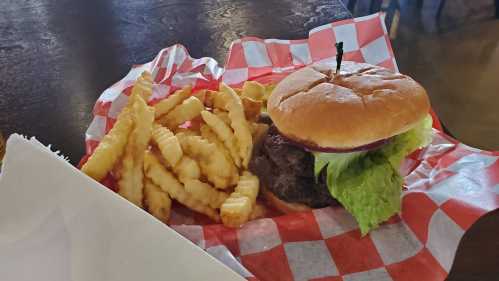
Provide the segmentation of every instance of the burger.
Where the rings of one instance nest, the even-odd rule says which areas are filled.
[[[427,145],[431,140],[432,119],[429,113],[430,103],[425,89],[412,78],[379,66],[353,62],[342,62],[340,71],[335,71],[337,64],[318,64],[303,68],[291,74],[276,85],[267,103],[268,116],[262,116],[262,121],[271,125],[255,150],[250,165],[250,170],[260,177],[263,195],[270,205],[283,212],[287,213],[340,204],[357,220],[362,234],[365,234],[396,213],[400,211],[403,179],[399,171],[404,158],[414,151]]]

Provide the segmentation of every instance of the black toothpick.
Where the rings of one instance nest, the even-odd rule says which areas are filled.
[[[336,74],[338,74],[340,70],[342,60],[343,52],[343,42],[341,41],[335,44],[337,53],[336,56],[336,60],[337,64],[336,69]]]

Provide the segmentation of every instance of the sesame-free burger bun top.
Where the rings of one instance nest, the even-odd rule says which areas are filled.
[[[281,134],[294,141],[312,147],[342,149],[350,149],[386,139],[409,130],[429,112],[430,105],[428,97],[424,88],[411,78],[382,67],[362,63],[348,62],[342,62],[340,74],[335,75],[335,64],[318,64],[303,68],[291,74],[277,84],[268,100],[267,109],[272,120]]]

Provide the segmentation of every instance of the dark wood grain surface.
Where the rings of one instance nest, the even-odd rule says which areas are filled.
[[[251,35],[267,38],[299,39],[305,37],[309,29],[331,21],[352,17],[339,0],[315,0],[301,1],[287,0],[235,1],[183,0],[171,1],[149,0],[134,1],[78,0],[1,0],[0,5],[0,130],[6,135],[16,132],[31,136],[35,136],[45,144],[52,144],[76,163],[84,152],[84,133],[91,120],[91,112],[95,101],[103,90],[124,76],[132,65],[149,61],[163,48],[175,43],[186,45],[193,57],[212,56],[222,64],[230,42],[242,36]],[[448,280],[499,280],[499,213],[495,212],[483,218],[465,235],[459,248],[456,260]]]

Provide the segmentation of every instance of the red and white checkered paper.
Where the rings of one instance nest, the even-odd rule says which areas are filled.
[[[449,272],[461,237],[480,216],[499,207],[499,152],[488,152],[469,147],[443,134],[437,121],[434,125],[434,137],[431,145],[407,159],[402,169],[405,180],[401,213],[362,239],[356,221],[343,209],[330,207],[309,212],[270,217],[249,222],[240,229],[231,229],[218,224],[203,223],[189,212],[177,207],[172,214],[171,226],[176,230],[249,280],[324,280],[396,280],[443,280]],[[220,80],[236,87],[248,79],[266,83],[277,82],[293,70],[315,62],[336,59],[335,41],[344,41],[344,59],[375,64],[398,70],[381,13],[368,16],[336,22],[311,29],[308,39],[300,40],[263,39],[248,37],[233,42],[224,69],[212,58],[192,59],[183,45],[175,45],[161,51],[152,62],[134,67],[126,77],[102,93],[94,108],[94,118],[86,133],[87,155],[91,154],[101,138],[112,126],[117,115],[126,102],[134,81],[143,70],[152,72],[155,82],[150,103],[154,103],[187,84],[193,85],[194,89],[216,89]]]

